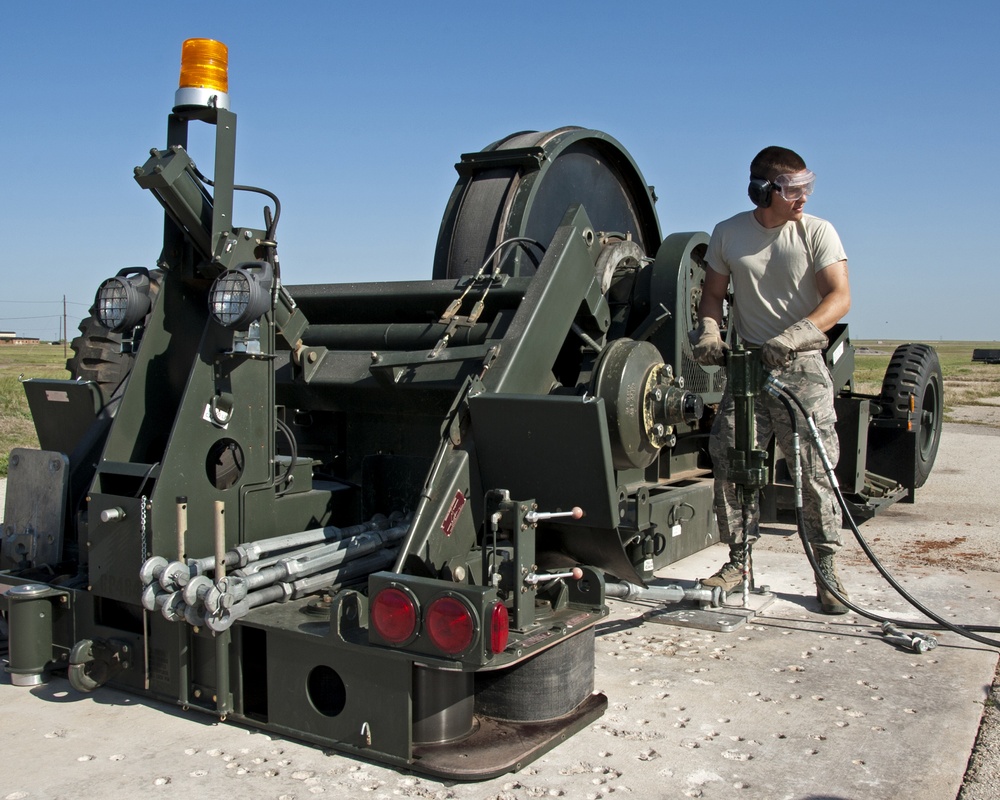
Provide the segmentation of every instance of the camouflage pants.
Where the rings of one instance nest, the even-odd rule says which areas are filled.
[[[801,414],[796,407],[801,457],[804,525],[807,538],[814,546],[817,555],[835,553],[841,546],[841,512],[831,485]],[[798,353],[789,366],[771,373],[786,384],[813,416],[828,457],[835,467],[839,458],[839,443],[835,430],[836,414],[834,409],[832,380],[820,352]],[[744,526],[742,509],[737,500],[735,487],[728,481],[729,463],[728,449],[735,443],[734,403],[728,389],[724,395],[712,429],[709,449],[715,472],[715,508],[722,541],[732,544],[742,543]],[[793,469],[791,459],[793,452],[792,431],[785,405],[765,392],[755,401],[755,412],[757,447],[765,450],[773,435],[788,462],[789,472]],[[746,529],[751,542],[758,538],[759,509],[755,507]]]

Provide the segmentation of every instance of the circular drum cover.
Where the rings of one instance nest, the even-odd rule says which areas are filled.
[[[655,253],[661,239],[652,193],[632,159],[617,141],[602,132],[577,128],[564,128],[553,131],[514,134],[487,147],[482,153],[464,156],[459,168],[461,176],[451,196],[438,237],[433,278],[443,279],[475,274],[499,243],[513,237],[529,237],[547,247],[570,205],[582,204],[596,231],[629,233],[645,253]],[[541,254],[536,246],[510,247],[503,252],[502,273],[515,276],[532,276]],[[504,151],[509,151],[510,159],[503,159]]]

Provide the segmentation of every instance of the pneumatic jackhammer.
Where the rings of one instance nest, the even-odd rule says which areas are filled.
[[[769,483],[769,470],[767,462],[767,452],[757,447],[755,408],[758,396],[763,388],[766,376],[758,350],[737,349],[727,353],[727,376],[729,391],[733,399],[735,432],[734,445],[729,448],[729,480],[734,486],[742,514],[743,549],[742,560],[743,575],[742,590],[743,607],[748,607],[753,578],[752,573],[750,531],[751,521],[759,507],[760,491]]]

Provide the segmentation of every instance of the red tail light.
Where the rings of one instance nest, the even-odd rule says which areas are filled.
[[[395,587],[389,587],[379,592],[371,602],[370,614],[371,624],[380,637],[390,644],[399,645],[406,643],[416,636],[418,614],[416,602],[407,592]]]
[[[453,655],[467,650],[472,643],[476,630],[476,624],[472,609],[455,596],[444,596],[436,599],[428,607],[425,614],[424,626],[428,636],[433,645],[446,654]]]
[[[509,614],[503,602],[497,601],[493,606],[491,614],[490,637],[490,645],[492,653],[497,654],[505,650],[509,639]]]

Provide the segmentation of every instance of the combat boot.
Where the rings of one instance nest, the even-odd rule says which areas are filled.
[[[700,581],[702,586],[713,587],[719,587],[727,594],[737,587],[741,586],[743,581],[744,557],[742,546],[730,548],[729,561],[718,571],[710,577]]]
[[[819,572],[829,585],[839,593],[846,600],[850,600],[835,570],[833,554],[816,555]],[[822,613],[832,615],[845,614],[850,610],[829,591],[825,588],[817,578],[816,582],[817,592],[817,598],[820,602]]]

